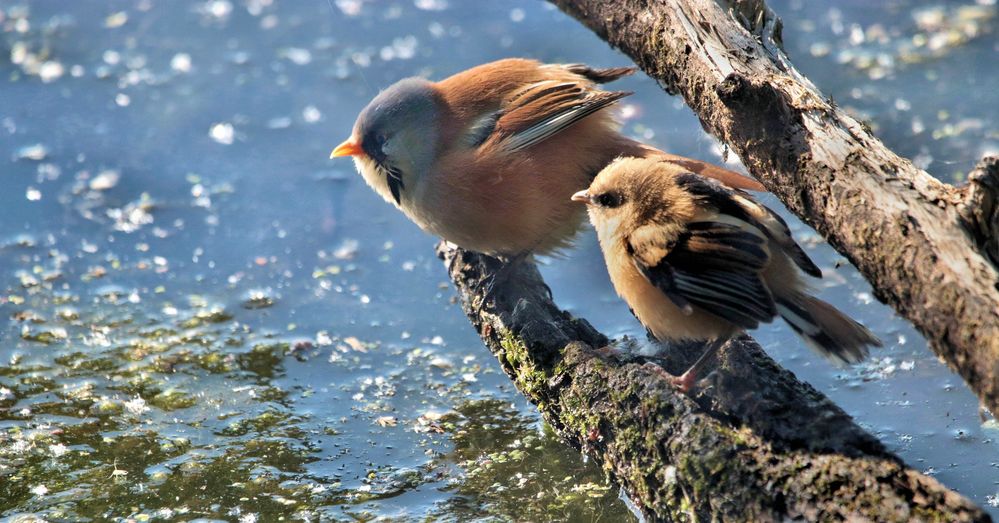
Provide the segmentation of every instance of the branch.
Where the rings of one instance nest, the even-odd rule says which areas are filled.
[[[958,209],[961,216],[978,247],[989,257],[993,264],[999,265],[999,157],[985,157],[968,176],[969,183],[965,188],[965,197]]]
[[[695,401],[677,392],[658,375],[642,367],[643,359],[607,347],[609,340],[586,322],[555,307],[534,264],[521,263],[491,292],[492,300],[484,305],[481,290],[499,268],[495,259],[441,245],[437,248],[458,290],[463,308],[474,326],[518,388],[564,438],[596,461],[628,494],[637,507],[651,520],[711,520],[762,521],[794,519],[897,521],[990,521],[986,513],[933,479],[907,467],[830,400],[777,365],[747,336],[732,341],[721,351],[714,384]],[[675,373],[689,364],[695,351],[671,350],[663,366]]]
[[[680,93],[707,129],[739,155],[748,169],[801,218],[815,228],[871,282],[877,295],[910,321],[927,337],[934,351],[963,377],[970,387],[993,412],[999,411],[999,273],[985,251],[997,257],[997,190],[999,183],[995,166],[979,169],[970,189],[962,191],[937,180],[886,148],[868,129],[825,98],[813,84],[796,71],[781,48],[779,19],[759,0],[550,0],[629,56],[670,93]]]

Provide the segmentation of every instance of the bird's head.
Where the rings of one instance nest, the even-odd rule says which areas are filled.
[[[404,193],[418,184],[434,162],[438,149],[441,106],[440,97],[432,83],[421,78],[409,78],[398,82],[377,95],[359,115],[349,138],[333,150],[330,157],[352,156],[367,181],[388,200],[390,196],[398,205]]]
[[[671,215],[677,205],[684,204],[685,195],[679,190],[674,182],[676,174],[683,172],[682,168],[662,160],[639,158],[619,158],[604,168],[593,181],[588,189],[573,194],[571,200],[586,204],[591,220],[601,238],[622,237],[632,230],[654,220],[658,222],[677,218]]]

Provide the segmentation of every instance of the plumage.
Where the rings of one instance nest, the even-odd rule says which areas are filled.
[[[707,163],[666,154],[622,136],[608,108],[630,93],[601,90],[598,85],[633,73],[634,68],[594,68],[579,64],[543,64],[534,60],[508,59],[478,66],[437,82],[414,78],[400,81],[375,97],[359,116],[351,136],[331,156],[352,155],[364,179],[380,196],[400,209],[424,230],[471,250],[509,258],[527,252],[551,254],[569,246],[585,217],[584,211],[567,200],[578,187],[588,185],[597,172],[618,156],[655,156],[687,166],[734,187],[756,190],[763,189],[756,181]]]
[[[540,142],[565,129],[582,119],[612,104],[631,93],[625,92],[611,92],[587,90],[575,83],[559,83],[551,86],[552,81],[529,85],[523,92],[515,95],[496,122],[493,133],[497,148],[506,152],[518,152]]]
[[[855,363],[867,355],[867,347],[881,343],[872,333],[830,305],[809,295],[797,269],[819,277],[822,273],[794,241],[786,224],[772,211],[754,201],[749,194],[687,171],[675,163],[653,158],[621,158],[602,170],[587,190],[574,194],[573,200],[587,202],[591,223],[595,226],[612,282],[639,320],[661,341],[712,340],[711,350],[716,350],[724,341],[740,331],[750,329],[780,316],[813,348],[828,357],[844,363]],[[703,359],[680,378],[670,377],[683,388],[689,388]]]

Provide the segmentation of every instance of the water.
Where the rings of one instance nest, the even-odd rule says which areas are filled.
[[[404,1],[92,1],[0,3],[0,155],[5,190],[0,193],[0,362],[0,519],[31,513],[50,519],[178,520],[202,517],[229,520],[405,519],[628,520],[631,516],[601,472],[555,438],[506,380],[455,304],[445,272],[431,251],[434,242],[364,186],[348,162],[327,160],[329,150],[347,136],[356,113],[380,88],[409,75],[441,76],[504,56],[525,56],[606,66],[630,63],[578,24],[542,2],[479,3],[438,0]],[[785,0],[772,5],[786,20],[785,40],[792,58],[825,92],[869,121],[888,144],[945,180],[961,179],[982,153],[999,150],[996,80],[995,2],[842,2],[834,9],[816,3]],[[888,343],[867,365],[847,371],[830,368],[777,325],[754,333],[779,362],[829,395],[903,458],[999,515],[998,425],[980,420],[976,400],[908,324],[872,299],[868,285],[810,230],[791,219],[793,230],[826,273],[820,295],[867,324]],[[550,261],[543,269],[558,302],[614,336],[641,332],[608,283],[591,233],[567,259]],[[619,83],[636,94],[627,100],[626,132],[677,153],[720,162],[722,150],[684,106],[641,75]]]

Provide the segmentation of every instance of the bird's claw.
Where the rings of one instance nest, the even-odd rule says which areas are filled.
[[[690,372],[686,372],[680,376],[672,375],[660,366],[652,362],[646,362],[643,367],[658,374],[672,385],[678,389],[681,393],[689,395],[690,391],[694,388],[697,378],[695,374]]]

